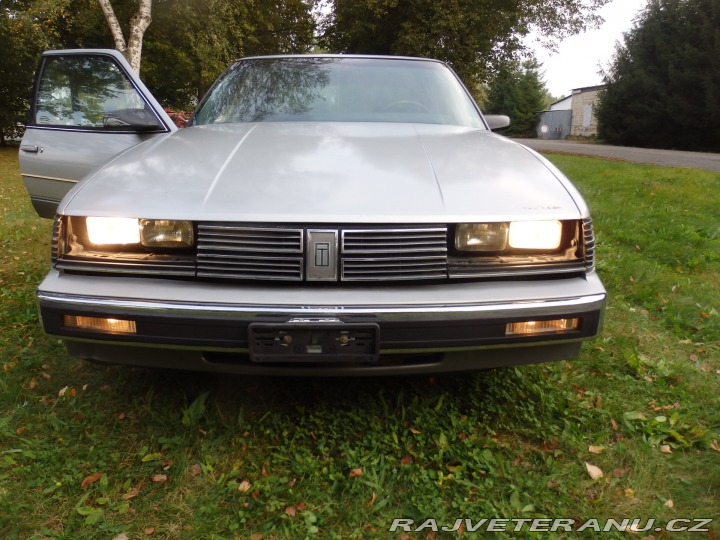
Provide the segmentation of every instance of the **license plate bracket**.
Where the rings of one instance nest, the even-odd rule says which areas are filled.
[[[343,323],[339,322],[325,323],[291,323],[254,323],[249,326],[250,359],[254,362],[261,363],[286,362],[373,363],[379,359],[379,325],[370,323]]]

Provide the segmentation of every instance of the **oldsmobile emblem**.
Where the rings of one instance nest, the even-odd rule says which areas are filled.
[[[307,229],[307,237],[305,258],[306,272],[306,279],[309,281],[337,281],[338,277],[338,259],[337,255],[338,245],[338,230],[316,229]]]

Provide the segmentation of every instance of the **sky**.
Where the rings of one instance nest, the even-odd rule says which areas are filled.
[[[552,53],[535,44],[529,43],[543,67],[546,86],[552,95],[559,98],[569,95],[572,89],[602,84],[599,65],[605,68],[609,65],[615,50],[615,42],[622,40],[623,33],[631,29],[636,14],[646,6],[648,0],[613,0],[597,12],[605,21],[600,28],[567,38],[560,43],[556,53]]]

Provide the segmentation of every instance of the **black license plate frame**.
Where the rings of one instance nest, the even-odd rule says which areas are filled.
[[[309,323],[253,323],[249,325],[248,334],[250,359],[257,363],[372,363],[377,362],[379,358],[380,329],[376,323],[344,323],[340,322],[324,323],[315,322]]]

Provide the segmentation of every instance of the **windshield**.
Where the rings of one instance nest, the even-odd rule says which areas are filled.
[[[247,122],[295,121],[405,122],[441,124],[481,128],[483,124],[469,96],[452,72],[440,62],[400,59],[312,57],[248,59],[238,62],[221,77],[198,109],[193,125]]]

